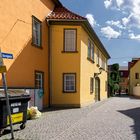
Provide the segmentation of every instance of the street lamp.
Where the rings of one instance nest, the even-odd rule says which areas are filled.
[[[99,67],[99,73],[94,73],[94,76],[95,78],[99,76],[97,75],[100,75],[102,73],[103,69],[103,68]]]

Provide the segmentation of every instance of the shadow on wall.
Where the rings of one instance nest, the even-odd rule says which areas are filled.
[[[48,50],[46,37],[47,27],[45,19],[42,23],[43,27],[43,28],[41,29],[45,31],[42,31],[42,43],[43,49],[40,49],[31,45],[32,43],[32,39],[30,36],[25,42],[19,43],[23,45],[24,46],[18,46],[15,44],[16,47],[18,47],[17,50],[16,54],[12,54],[14,55],[14,59],[12,60],[5,60],[5,65],[10,64],[10,66],[7,70],[6,76],[7,78],[7,83],[9,87],[34,87],[34,71],[37,70],[43,71],[46,72],[48,67]],[[2,78],[0,78],[0,85],[2,85]],[[10,33],[9,36],[10,37],[11,37]],[[7,39],[8,41],[8,37],[7,35]],[[15,28],[11,29],[14,30],[14,29]],[[14,46],[13,44],[12,47]],[[22,37],[22,34],[21,35]],[[17,38],[18,40],[18,37]]]
[[[131,118],[132,120],[133,118],[134,124],[135,125],[130,126],[132,131],[134,132],[132,133],[136,135],[136,140],[140,140],[140,108],[134,108],[132,109],[125,110],[121,111],[117,111]]]

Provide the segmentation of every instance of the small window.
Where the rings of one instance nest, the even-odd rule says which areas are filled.
[[[120,76],[123,76],[123,72],[120,72]]]
[[[135,73],[135,79],[139,79],[139,73]]]
[[[91,58],[91,43],[92,42],[88,41],[88,58]]]
[[[108,81],[105,81],[105,91],[109,90],[108,89]]]
[[[44,80],[43,82],[44,77],[43,74],[44,76],[43,72],[37,72],[36,70],[35,75],[35,87],[38,89],[43,89],[44,85],[43,87],[44,84]]]
[[[91,76],[90,81],[90,93],[92,94],[93,93],[94,85],[94,80]]]
[[[100,65],[100,56],[99,58],[100,54],[98,48],[97,50],[97,56],[96,61],[97,59],[97,64]]]
[[[66,92],[72,92],[70,93],[75,92],[76,92],[76,74],[70,73],[65,73],[67,74],[63,74],[63,91]]]
[[[38,47],[41,47],[41,21],[40,21],[36,18],[33,16],[32,19],[32,44]]]
[[[65,29],[64,32],[64,51],[67,52],[75,52],[76,50],[76,35],[77,37],[76,32],[78,30],[74,29]]]
[[[88,59],[92,60],[93,62],[94,60],[94,45],[89,39],[88,44]]]

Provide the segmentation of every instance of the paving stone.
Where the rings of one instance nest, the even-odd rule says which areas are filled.
[[[74,109],[67,109],[52,111],[48,111],[43,113],[42,117],[36,120],[30,120],[28,121],[25,129],[16,131],[14,133],[16,139],[18,138],[24,140],[140,140],[140,100],[132,98],[126,97],[114,97],[107,100],[101,102],[95,103],[94,104],[87,107]],[[7,134],[0,137],[1,140],[11,138],[10,134]],[[15,125],[13,130],[15,130],[19,129],[19,125]]]

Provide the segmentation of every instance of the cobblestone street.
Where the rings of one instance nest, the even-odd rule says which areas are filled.
[[[14,130],[15,130],[14,134],[16,139],[18,138],[24,140],[140,140],[140,100],[132,98],[126,97],[114,97],[107,100],[100,102],[94,104],[90,106],[82,108],[74,109],[59,110],[49,111],[45,112],[40,119],[34,120],[30,120],[28,121],[25,129],[23,130],[19,130],[18,132],[19,126],[19,125],[14,126]],[[0,139],[2,139],[11,138],[10,134],[4,134]]]

